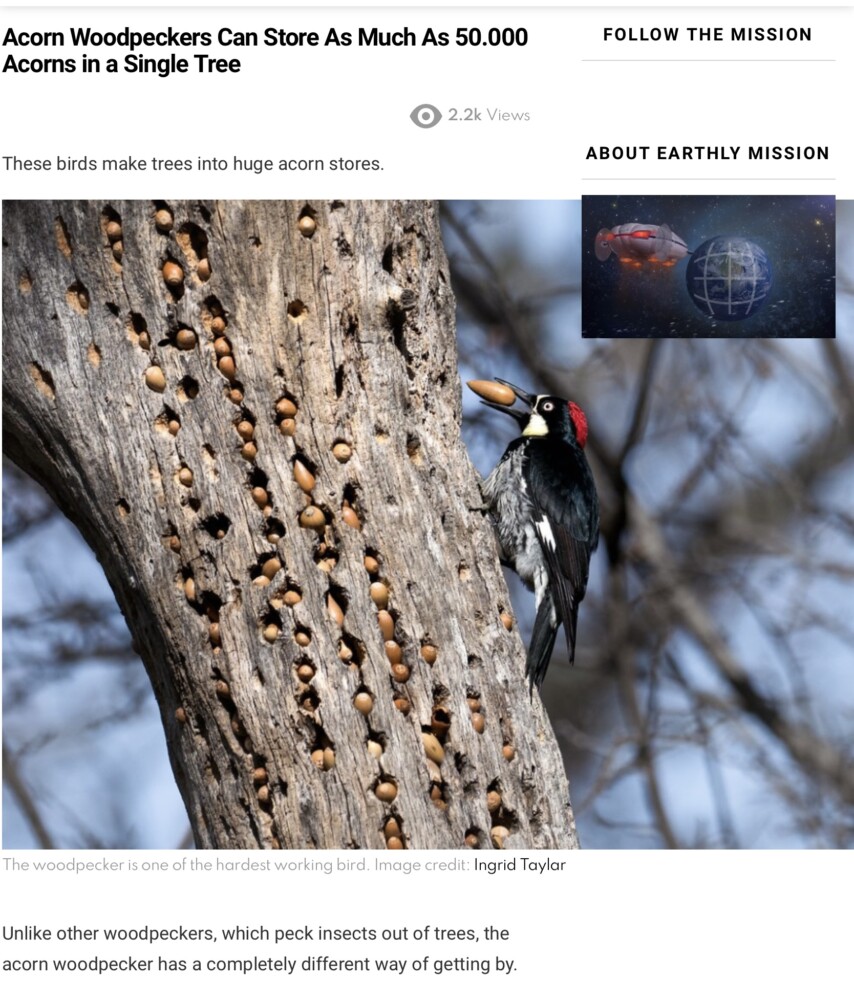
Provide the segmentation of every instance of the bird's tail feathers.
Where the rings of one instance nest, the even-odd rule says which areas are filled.
[[[552,654],[559,626],[555,617],[551,601],[546,598],[541,601],[538,608],[526,662],[526,671],[532,693],[535,685],[539,691],[543,683]]]

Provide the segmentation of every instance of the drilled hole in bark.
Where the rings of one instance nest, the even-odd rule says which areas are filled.
[[[220,540],[226,536],[231,526],[231,521],[223,512],[218,512],[202,520],[201,525],[213,538]]]
[[[171,230],[174,220],[174,214],[169,204],[164,201],[157,200],[153,202],[155,212],[154,217],[155,225],[159,231],[165,233]]]
[[[119,316],[120,312],[119,306],[112,302],[108,301],[104,303],[106,309],[115,317]]]
[[[423,456],[421,450],[421,442],[419,436],[413,432],[407,435],[406,445],[407,455],[414,464],[419,466],[423,464]]]
[[[477,827],[469,827],[466,831],[464,841],[465,847],[472,849],[482,849],[486,841],[484,831]]]
[[[208,240],[207,235],[203,229],[191,222],[186,222],[178,231],[175,237],[184,255],[191,267],[197,267],[199,262],[208,258]]]
[[[29,372],[34,383],[37,389],[42,395],[51,400],[55,400],[56,394],[55,385],[50,372],[43,368],[34,361],[29,364]]]
[[[345,631],[342,635],[342,641],[350,652],[350,657],[344,661],[355,667],[361,667],[365,659],[366,651],[364,644],[355,636]]]
[[[339,365],[336,369],[335,376],[335,391],[336,397],[340,398],[342,394],[344,386],[344,369],[343,365]]]
[[[130,506],[124,498],[120,498],[115,506],[119,517],[123,519],[127,517],[130,512]]]
[[[68,288],[66,294],[66,299],[67,303],[72,310],[82,315],[86,314],[89,308],[90,302],[90,297],[88,291],[80,281],[74,281]]]
[[[199,383],[195,379],[190,376],[186,376],[180,380],[176,395],[181,402],[187,402],[193,400],[198,396],[200,389]]]
[[[382,257],[382,268],[389,274],[393,274],[394,254],[394,247],[392,243],[389,243],[385,248]]]
[[[55,220],[54,227],[55,237],[57,246],[61,253],[67,258],[72,257],[72,250],[69,233],[66,225],[61,216],[57,216]]]
[[[294,299],[288,303],[287,312],[289,319],[296,323],[301,323],[306,317],[308,310],[304,303],[299,299]]]
[[[285,528],[281,521],[275,518],[270,518],[265,522],[264,533],[267,541],[275,545],[285,536]]]

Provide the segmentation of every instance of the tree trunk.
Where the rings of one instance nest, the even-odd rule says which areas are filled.
[[[147,668],[159,704],[172,764],[200,848],[577,847],[562,761],[539,698],[527,694],[522,643],[501,621],[510,606],[489,523],[482,511],[477,478],[461,442],[453,300],[435,207],[428,203],[6,203],[4,207],[4,448],[13,460],[45,486],[84,535],[102,563]]]

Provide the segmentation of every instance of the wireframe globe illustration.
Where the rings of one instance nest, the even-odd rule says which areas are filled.
[[[694,253],[688,265],[686,279],[688,291],[695,305],[708,317],[725,321],[742,320],[755,314],[765,302],[772,284],[772,269],[768,257],[760,246],[742,237],[716,236],[702,244]]]

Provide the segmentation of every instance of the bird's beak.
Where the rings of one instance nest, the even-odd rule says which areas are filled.
[[[529,413],[514,409],[515,401],[511,404],[503,404],[485,400],[481,400],[482,404],[507,415],[514,419],[522,430],[529,422]],[[537,397],[504,380],[496,379],[493,380],[513,390],[517,398],[532,409]]]

